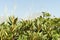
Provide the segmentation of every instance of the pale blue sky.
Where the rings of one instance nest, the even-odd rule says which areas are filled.
[[[7,15],[12,15],[11,12],[13,9],[14,11],[14,4],[16,8],[14,14],[14,15],[20,17],[18,18],[23,18],[31,15],[32,13],[33,16],[38,13],[43,11],[47,11],[51,13],[51,14],[56,16],[59,17],[60,17],[60,0],[0,0],[0,16],[5,16],[5,12],[3,11],[7,11],[5,9],[8,9],[8,11]],[[7,7],[8,8],[6,8],[6,7]],[[30,15],[30,13],[31,13],[31,14]]]

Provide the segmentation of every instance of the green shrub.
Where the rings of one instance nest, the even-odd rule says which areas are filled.
[[[15,16],[9,17],[9,21],[7,21],[7,23],[4,22],[0,24],[0,40],[60,40],[60,18],[56,18],[55,16],[55,18],[51,18],[51,15],[50,14],[46,12],[41,12],[44,14],[42,15],[41,16],[31,20],[26,20],[18,21],[18,18],[13,17]]]

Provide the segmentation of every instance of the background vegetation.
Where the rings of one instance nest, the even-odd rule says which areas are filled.
[[[57,17],[52,18],[50,14],[46,12],[42,12],[43,16],[42,14],[41,16],[31,20],[23,20],[23,19],[20,21],[19,22],[17,17],[16,19],[14,16],[9,17],[9,20],[6,22],[1,23],[0,26],[0,40],[60,40],[60,18],[55,18]]]

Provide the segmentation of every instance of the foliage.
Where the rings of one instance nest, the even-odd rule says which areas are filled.
[[[60,40],[60,18],[51,18],[51,15],[50,14],[46,12],[41,12],[44,14],[42,15],[41,16],[36,18],[33,20],[34,19],[30,20],[26,20],[18,21],[18,18],[13,17],[15,16],[9,17],[9,21],[7,21],[7,23],[4,22],[0,24],[0,40]]]

